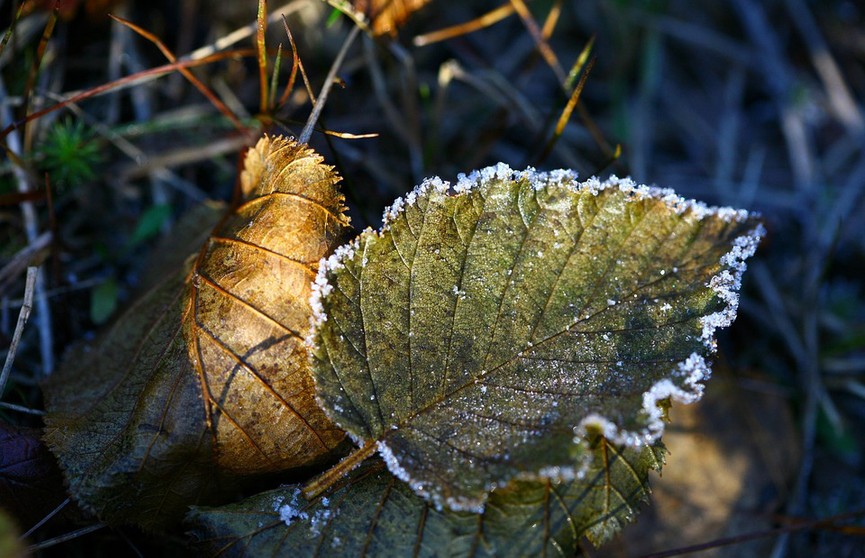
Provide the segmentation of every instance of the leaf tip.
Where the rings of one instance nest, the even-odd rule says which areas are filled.
[[[383,215],[383,226],[381,230],[383,232],[389,229],[392,223],[409,208],[415,205],[417,201],[432,191],[441,195],[446,195],[450,187],[450,183],[437,176],[433,176],[425,179],[404,197],[399,197],[389,206],[385,208]]]

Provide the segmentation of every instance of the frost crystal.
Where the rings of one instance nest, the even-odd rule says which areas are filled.
[[[732,249],[722,257],[720,263],[728,269],[724,269],[710,280],[708,284],[726,304],[722,310],[701,318],[702,330],[701,339],[710,350],[715,350],[714,332],[718,329],[731,325],[736,316],[739,299],[738,291],[741,285],[741,278],[746,268],[745,260],[753,255],[765,231],[763,225],[758,225],[756,229],[750,234],[739,237],[734,240]]]
[[[404,482],[410,483],[410,478],[408,472],[402,468],[397,457],[393,453],[389,447],[383,442],[379,441],[377,444],[377,448],[379,453],[382,457],[392,474]]]
[[[681,362],[673,372],[673,376],[683,379],[684,389],[679,387],[669,378],[660,379],[648,390],[643,393],[642,409],[647,418],[646,428],[633,432],[622,429],[605,417],[593,413],[584,418],[574,430],[576,436],[573,442],[578,443],[589,430],[595,430],[614,443],[627,445],[635,447],[656,441],[663,434],[664,424],[662,417],[662,410],[657,403],[668,398],[686,404],[699,400],[704,390],[702,382],[710,377],[711,371],[705,359],[697,353],[692,353],[685,361]]]
[[[273,511],[279,514],[280,519],[286,526],[290,526],[298,521],[309,521],[309,531],[308,535],[310,538],[317,537],[321,534],[321,529],[337,514],[336,510],[329,509],[329,501],[326,497],[320,500],[321,507],[319,507],[310,513],[311,506],[307,505],[306,510],[299,500],[302,490],[296,487],[289,498],[279,495],[275,497],[272,506]]]
[[[357,238],[348,243],[340,246],[328,257],[320,260],[316,277],[311,286],[311,292],[309,303],[311,308],[310,329],[305,341],[308,348],[312,350],[316,350],[315,335],[321,324],[327,321],[327,315],[321,300],[331,293],[333,288],[327,277],[328,273],[344,268],[344,262],[352,258],[359,245]]]
[[[383,224],[381,232],[388,230],[393,222],[409,207],[412,207],[416,202],[418,198],[424,196],[430,190],[441,192],[446,192],[449,188],[449,183],[442,180],[438,177],[432,177],[426,179],[403,198],[397,198],[392,205],[386,208],[383,214]]]
[[[296,488],[293,492],[289,503],[284,503],[286,498],[280,495],[275,498],[273,504],[273,510],[279,514],[280,519],[286,526],[290,526],[295,519],[307,520],[309,517],[308,513],[302,510],[298,504],[298,498],[301,492],[300,488]]]

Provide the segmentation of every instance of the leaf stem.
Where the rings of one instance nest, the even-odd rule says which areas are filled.
[[[376,440],[369,440],[365,444],[343,459],[337,464],[306,484],[303,489],[303,495],[307,500],[311,500],[317,497],[332,487],[338,481],[361,464],[364,460],[372,455],[377,450],[377,444]]]

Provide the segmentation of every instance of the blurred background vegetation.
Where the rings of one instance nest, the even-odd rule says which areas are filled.
[[[589,556],[637,556],[707,544],[700,556],[865,556],[865,4],[851,0],[684,0],[527,1],[528,14],[515,13],[471,33],[418,47],[417,37],[472,20],[505,4],[519,13],[523,2],[431,0],[393,34],[363,36],[350,46],[318,128],[348,134],[379,134],[361,139],[313,134],[311,143],[342,175],[355,227],[378,226],[384,206],[428,175],[454,180],[457,174],[502,161],[514,167],[575,168],[582,175],[629,175],[639,182],[672,188],[686,197],[761,211],[769,232],[746,276],[739,320],[723,338],[707,396],[698,406],[674,410],[671,432],[665,438],[671,452],[651,505],[638,521],[604,549],[583,548]],[[198,49],[213,45],[215,50],[254,48],[255,1],[224,3],[215,0],[137,2],[132,0],[62,1],[56,24],[51,1],[30,2],[8,36],[0,58],[0,126],[5,155],[0,159],[0,350],[17,346],[1,399],[0,421],[10,428],[39,428],[41,407],[39,384],[75,342],[89,339],[127,305],[148,272],[147,254],[183,213],[207,199],[231,200],[238,176],[239,153],[262,131],[298,135],[312,107],[301,78],[278,110],[263,110],[255,55],[233,55],[195,68],[194,73],[242,122],[242,132],[179,72],[147,79],[83,100],[25,123],[21,119],[78,93],[168,62],[152,43],[107,17],[108,12],[148,29],[180,59],[207,55]],[[314,92],[317,93],[354,23],[320,0],[269,1],[270,15],[284,14]],[[86,535],[87,523],[53,520],[28,536],[28,545],[81,529],[82,537],[42,552],[82,553],[112,544],[128,553],[154,544],[131,531],[102,530]],[[574,85],[568,84],[568,71],[593,37],[593,64],[575,112],[550,151],[547,149]],[[282,20],[278,16],[267,29],[272,66],[279,43],[284,54],[278,77],[279,97],[291,71],[290,47]],[[66,497],[54,472],[44,488],[49,512]],[[19,309],[32,295],[33,317],[13,344]],[[0,2],[0,28],[5,32],[16,18],[19,2]],[[47,511],[18,509],[17,530],[31,528]],[[28,282],[27,266],[41,266]]]

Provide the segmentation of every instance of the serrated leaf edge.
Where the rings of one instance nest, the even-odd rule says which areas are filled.
[[[709,217],[716,217],[726,222],[743,222],[757,215],[745,210],[722,206],[711,206],[699,201],[682,197],[670,189],[638,184],[629,177],[621,178],[614,175],[603,181],[596,177],[578,183],[575,171],[564,169],[542,172],[530,167],[520,171],[513,170],[504,162],[466,174],[460,173],[454,186],[436,176],[425,179],[409,193],[397,199],[383,211],[383,226],[377,231],[369,227],[320,261],[310,300],[312,311],[309,333],[306,340],[311,360],[319,349],[316,340],[320,327],[328,319],[321,300],[334,289],[327,279],[329,273],[339,270],[353,257],[364,235],[374,235],[380,239],[404,211],[431,190],[445,194],[452,190],[455,196],[465,195],[493,180],[528,180],[536,191],[551,187],[565,187],[576,193],[588,192],[594,195],[609,189],[617,189],[633,197],[634,201],[645,199],[661,200],[678,215],[689,212],[699,221]],[[635,447],[656,442],[664,433],[663,409],[657,404],[665,398],[689,405],[702,397],[705,382],[711,375],[711,367],[703,356],[695,352],[671,370],[670,377],[659,380],[643,393],[642,410],[646,419],[646,427],[638,431],[626,431],[605,417],[595,413],[585,416],[574,429],[574,443],[580,443],[590,431],[598,432],[613,443]],[[746,269],[746,260],[754,254],[767,230],[758,222],[751,231],[734,239],[732,249],[721,257],[722,270],[706,284],[724,303],[723,309],[701,318],[701,339],[710,354],[717,350],[715,332],[732,324],[737,314],[742,275]],[[416,493],[423,495],[426,491],[421,483],[414,482],[387,445],[379,439],[375,445],[392,474],[409,484]],[[581,475],[582,466],[572,468],[556,467],[546,468],[519,477],[570,480]],[[452,509],[479,513],[483,510],[485,502],[450,500],[445,504]],[[329,418],[342,428],[344,427],[318,394],[318,382],[315,380],[317,401]],[[349,432],[352,441],[362,447],[366,441]],[[673,384],[672,377],[681,379],[685,390]]]

